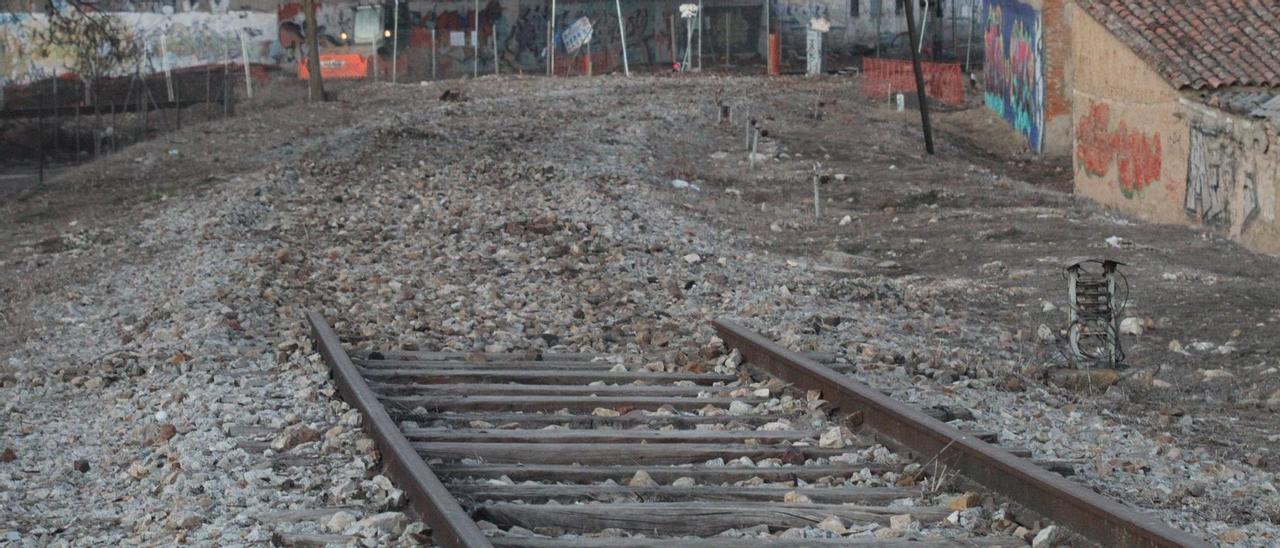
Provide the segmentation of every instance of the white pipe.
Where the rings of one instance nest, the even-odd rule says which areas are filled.
[[[434,26],[431,29],[431,63],[432,61],[431,70],[432,70],[431,77],[433,81],[437,78],[436,57],[436,30]]]
[[[250,68],[247,39],[243,33],[238,33],[240,39],[242,51],[243,63],[245,77],[246,93],[248,99],[252,99],[253,95],[250,74]]]
[[[917,50],[918,53],[922,53],[923,42],[927,33],[926,31],[927,27],[929,7],[929,0],[924,0],[924,5],[921,24],[919,44]]]
[[[175,97],[170,66],[169,66],[167,54],[167,31],[161,34],[161,47],[162,65],[165,75],[168,98],[170,102],[175,102]]]
[[[615,0],[615,5],[617,13],[624,66],[624,74],[629,77],[629,66],[627,52],[626,38],[623,17],[620,5],[620,0]]]

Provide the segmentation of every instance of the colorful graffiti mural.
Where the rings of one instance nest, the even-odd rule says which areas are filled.
[[[219,14],[207,12],[172,12],[166,13],[144,12],[110,12],[130,30],[132,40],[138,43],[144,54],[139,66],[123,67],[123,71],[131,73],[137,68],[149,74],[165,68],[176,69],[213,63],[220,63],[227,59],[238,63],[242,58],[240,35],[245,35],[249,41],[249,61],[255,63],[270,63],[276,38],[275,14],[258,12],[230,12]],[[0,79],[11,84],[29,82],[68,73],[68,53],[55,48],[40,49],[33,37],[48,27],[48,17],[43,14],[19,13],[2,13],[0,17],[0,52]]]
[[[477,15],[474,2],[467,0],[401,0],[400,64],[407,76],[425,78],[435,72],[440,78],[471,73],[475,65],[482,74],[495,72],[495,58],[502,72],[540,72],[546,69],[549,3],[514,0],[484,0]],[[249,12],[226,9],[237,4],[225,0],[99,0],[102,11],[122,17],[137,35],[137,39],[151,45],[152,59],[143,71],[157,70],[166,64],[159,59],[159,36],[166,35],[168,67],[176,68],[241,59],[239,34],[250,36],[249,61],[291,68],[299,63],[304,42],[302,7],[298,0],[283,1],[272,11]],[[43,57],[29,45],[32,32],[42,24],[42,15],[0,13],[0,76],[12,84],[35,80],[66,72],[57,56]],[[621,1],[630,64],[668,65],[672,58],[669,18],[676,6],[634,0]],[[591,43],[592,66],[597,73],[621,70],[622,58],[616,9],[614,2],[566,3],[557,6],[558,33],[583,16],[589,18],[595,31]],[[719,26],[727,26],[734,53],[755,50],[760,21],[759,8],[723,8],[710,23],[705,49],[708,55],[719,53],[726,37]],[[353,28],[356,0],[321,1],[316,15],[322,43],[336,44],[342,32]],[[579,72],[582,62],[565,52],[557,39],[557,71]],[[821,14],[827,7],[815,3],[808,7],[779,8],[794,20],[807,22],[809,14]],[[723,22],[726,15],[734,19],[728,25]]]
[[[1043,150],[1045,93],[1044,72],[1044,50],[1043,33],[1040,16],[1032,6],[1013,0],[988,0],[986,4],[985,63],[985,101],[988,107],[999,114],[1028,139],[1030,149],[1038,152]]]
[[[1093,102],[1088,106],[1088,111],[1081,119],[1076,129],[1076,154],[1079,166],[1087,173],[1096,177],[1107,177],[1113,163],[1117,166],[1117,183],[1123,196],[1130,199],[1140,195],[1152,184],[1159,180],[1162,170],[1162,142],[1159,133],[1149,135],[1129,128],[1123,121],[1112,129],[1111,110],[1107,103]]]
[[[496,57],[502,71],[544,72],[547,58],[547,26],[550,19],[549,3],[512,0],[485,0],[477,16],[474,3],[466,0],[435,1],[407,0],[402,3],[402,28],[408,35],[398,54],[409,58],[408,70],[412,76],[425,77],[430,74],[434,49],[436,73],[442,77],[470,74],[474,69],[486,75],[494,71],[496,38]],[[569,24],[585,16],[591,21],[594,31],[591,43],[593,65],[596,73],[622,69],[621,50],[615,4],[610,3],[564,3],[557,8],[556,19],[561,34]],[[669,59],[669,36],[655,4],[630,0],[621,2],[630,62],[634,64],[666,63]],[[336,35],[339,29],[348,27],[353,4],[325,4],[317,18],[323,34]],[[300,27],[302,19],[297,1],[283,4],[279,11],[282,38],[287,24],[290,30]],[[577,71],[571,57],[557,39],[557,71]],[[474,41],[479,45],[478,60]],[[479,33],[473,37],[478,22]]]

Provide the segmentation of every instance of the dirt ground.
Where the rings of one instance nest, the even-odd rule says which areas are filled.
[[[1035,157],[1016,147],[1019,137],[983,108],[935,115],[939,128],[937,157],[924,156],[917,112],[893,112],[848,93],[825,107],[821,120],[806,120],[808,101],[839,95],[840,82],[782,93],[790,100],[779,101],[775,90],[745,98],[782,151],[793,158],[754,172],[737,162],[697,162],[718,151],[741,149],[737,134],[714,140],[699,137],[670,148],[681,153],[669,161],[685,168],[672,175],[709,181],[712,189],[735,187],[743,198],[708,197],[703,204],[725,228],[757,234],[762,249],[785,255],[820,259],[830,250],[854,256],[853,270],[910,285],[950,280],[966,290],[940,293],[940,304],[972,319],[999,339],[998,357],[1032,366],[1063,362],[1063,345],[1036,345],[1038,326],[1064,327],[1067,286],[1062,269],[1075,258],[1106,258],[1120,261],[1131,290],[1125,314],[1144,320],[1144,334],[1124,337],[1127,374],[1137,378],[1102,400],[1134,422],[1158,430],[1172,417],[1195,416],[1195,432],[1215,454],[1280,470],[1275,413],[1261,404],[1280,389],[1276,355],[1280,352],[1280,262],[1195,227],[1149,224],[1072,196],[1069,158]],[[811,164],[817,161],[824,174],[845,174],[847,179],[822,185],[822,218],[814,221]],[[937,334],[964,346],[970,334]],[[1149,390],[1151,379],[1171,383],[1170,390]],[[1205,371],[1222,369],[1231,376],[1205,375]],[[836,221],[848,215],[852,221],[843,227]]]
[[[263,170],[294,165],[305,174],[341,162],[379,164],[379,149],[352,149],[364,120],[409,120],[441,105],[437,98],[446,87],[511,109],[506,141],[531,144],[517,151],[466,140],[487,135],[468,131],[464,102],[442,115],[457,117],[450,129],[406,127],[374,139],[400,151],[418,142],[448,142],[449,163],[499,161],[508,153],[530,162],[544,146],[563,156],[585,143],[565,128],[598,119],[591,146],[634,146],[666,180],[654,181],[672,213],[705,223],[785,267],[811,271],[828,287],[854,287],[826,298],[882,301],[884,295],[904,296],[940,321],[868,329],[852,340],[822,337],[834,321],[821,308],[799,312],[813,318],[799,334],[806,345],[853,354],[904,328],[952,368],[981,367],[1004,379],[1001,390],[1055,398],[1155,438],[1172,438],[1188,453],[1270,472],[1280,471],[1280,423],[1266,402],[1279,399],[1280,260],[1255,254],[1199,228],[1148,224],[1072,196],[1070,160],[1029,155],[1013,132],[982,107],[935,114],[937,155],[925,156],[916,111],[897,112],[859,95],[857,78],[655,77],[627,80],[611,77],[552,83],[536,78],[491,78],[426,86],[381,84],[343,94],[339,102],[316,105],[288,101],[234,118],[196,124],[58,174],[46,188],[21,193],[0,207],[0,357],[20,346],[38,329],[30,308],[114,268],[148,265],[167,250],[135,247],[121,233],[158,212],[209,199],[215,189]],[[1123,338],[1128,367],[1121,383],[1081,393],[1042,383],[1047,370],[1063,364],[1066,288],[1061,270],[1074,256],[1118,259],[1132,289],[1126,313],[1145,322],[1144,334]],[[1234,524],[1280,519],[1271,505],[1238,499],[1210,518]],[[754,167],[745,148],[742,120],[748,115],[769,133],[758,146],[765,158]],[[627,187],[605,178],[589,182],[605,195],[627,200]],[[1154,507],[1214,511],[1172,498],[1148,503]],[[814,216],[814,170],[822,176],[820,214]],[[732,107],[733,123],[717,121],[717,99]],[[738,312],[769,320],[766,307],[742,307]],[[366,171],[352,170],[345,184],[359,186]],[[678,115],[636,105],[660,101]],[[109,255],[79,253],[85,247],[111,247]],[[1042,325],[1055,334],[1056,342],[1041,341]],[[401,155],[388,169],[408,169]],[[786,292],[819,291],[790,285]],[[677,178],[698,188],[672,186]]]

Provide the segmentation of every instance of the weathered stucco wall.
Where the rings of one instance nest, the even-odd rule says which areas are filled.
[[[1269,253],[1280,253],[1280,231],[1276,195],[1280,186],[1280,133],[1275,122],[1249,119],[1224,113],[1191,100],[1183,100],[1182,105],[1190,131],[1183,211],[1188,220],[1201,223],[1242,242],[1253,249]]]
[[[1276,196],[1280,189],[1280,136],[1275,122],[1248,119],[1215,109],[1177,91],[1126,46],[1085,13],[1073,6],[1068,16],[1074,19],[1071,80],[1074,126],[1074,178],[1076,191],[1097,201],[1157,222],[1201,224],[1261,252],[1280,253],[1280,216]]]
[[[1102,203],[1137,213],[1149,219],[1164,222],[1181,222],[1186,219],[1182,213],[1188,150],[1188,127],[1179,116],[1179,94],[1142,60],[1097,22],[1072,4],[1074,28],[1071,45],[1074,146],[1073,159],[1076,191]]]

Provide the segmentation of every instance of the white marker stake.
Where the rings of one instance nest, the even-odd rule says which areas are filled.
[[[624,66],[624,74],[629,77],[629,66],[627,52],[626,38],[623,17],[620,5],[620,0],[615,0],[615,4],[617,13],[622,51]]]
[[[813,183],[814,209],[815,219],[820,218],[820,204],[819,173],[820,165],[816,163],[814,168]]]
[[[248,50],[248,43],[244,33],[238,33],[241,44],[247,98],[252,100],[253,94],[250,73],[250,66]]]
[[[498,41],[496,32],[496,28],[494,28],[492,34],[492,39],[494,51],[494,74],[499,76],[499,62]]]

